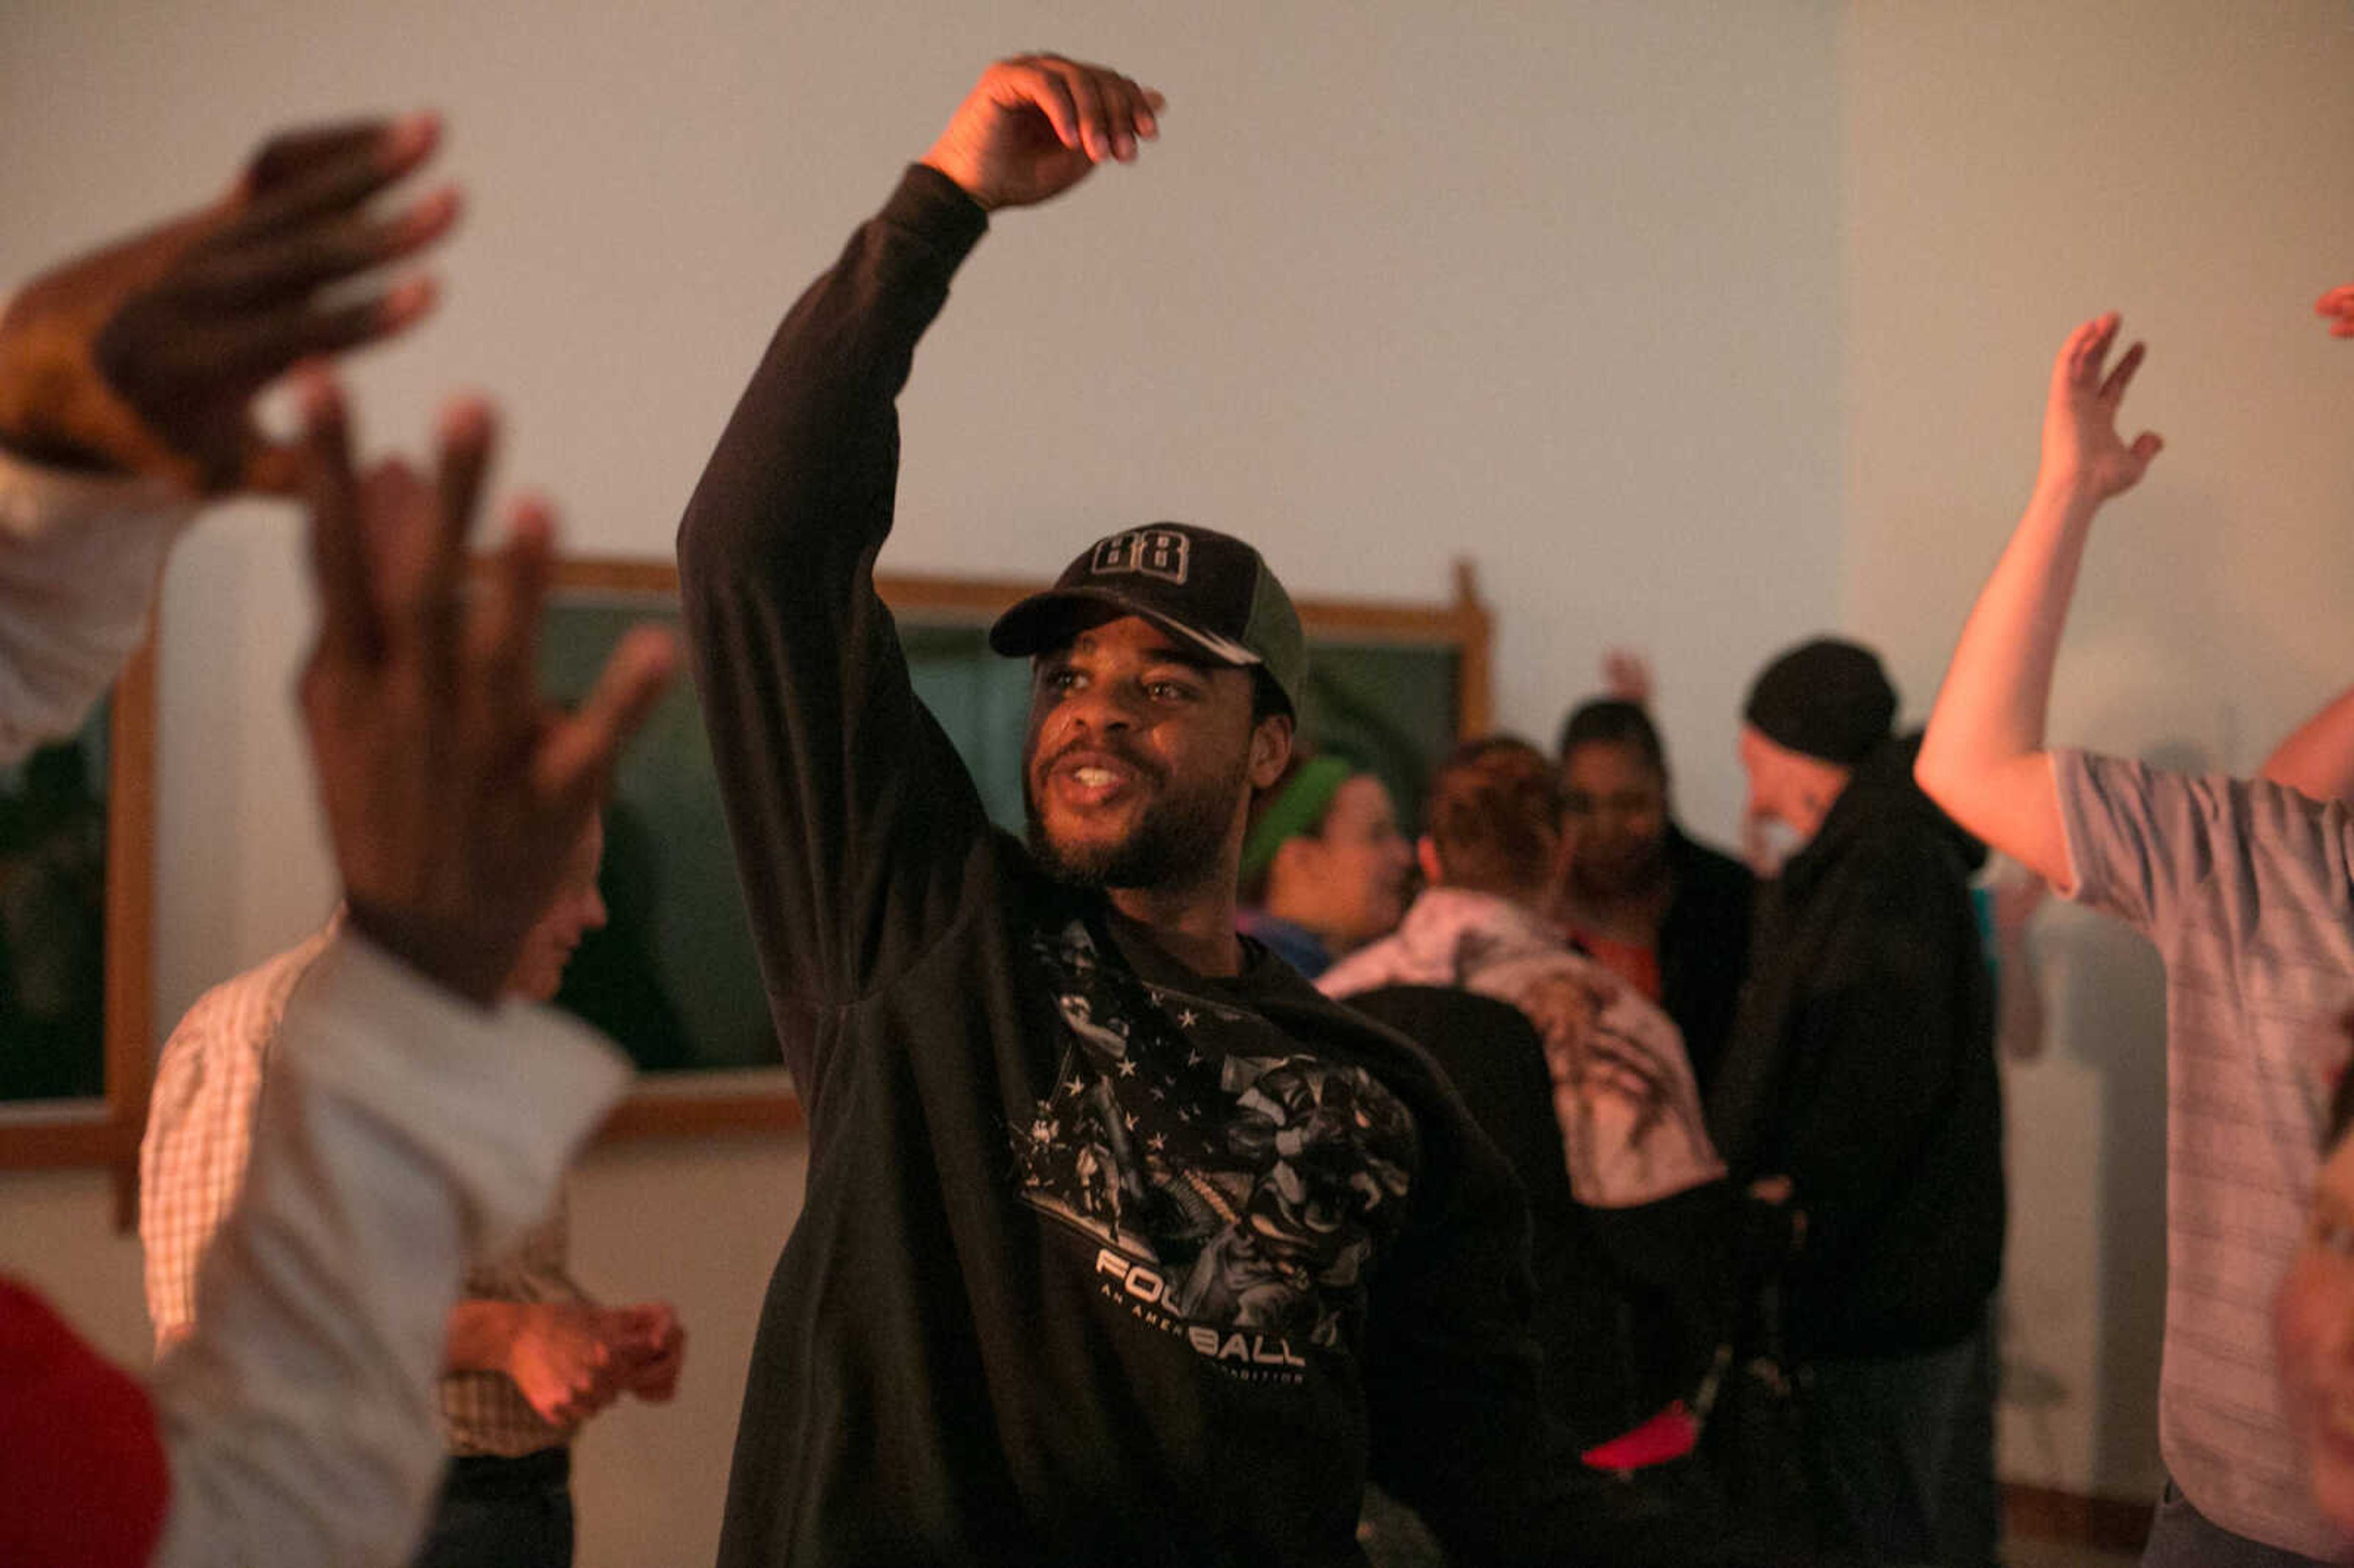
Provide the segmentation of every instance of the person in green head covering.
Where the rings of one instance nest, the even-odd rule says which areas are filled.
[[[1393,930],[1404,915],[1415,861],[1412,842],[1400,831],[1392,797],[1380,779],[1335,755],[1294,759],[1276,783],[1255,801],[1242,854],[1238,927],[1312,980],[1338,958]]]

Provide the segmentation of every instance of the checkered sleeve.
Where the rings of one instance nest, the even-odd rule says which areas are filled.
[[[205,1253],[244,1185],[265,1054],[278,1033],[292,989],[327,944],[333,927],[295,948],[214,989],[199,1000],[168,1038],[159,1057],[141,1154],[140,1223],[145,1296],[159,1352],[191,1330],[196,1278]]]

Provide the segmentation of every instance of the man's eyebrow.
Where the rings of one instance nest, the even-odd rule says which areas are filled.
[[[1206,674],[1219,670],[1235,667],[1198,650],[1172,643],[1151,647],[1143,651],[1146,662],[1172,662]]]
[[[1149,664],[1173,663],[1206,675],[1221,670],[1239,668],[1197,649],[1172,641],[1148,645],[1138,651],[1139,662]],[[1032,655],[1033,671],[1046,669],[1070,661],[1075,654],[1087,652],[1086,633],[1058,648]]]

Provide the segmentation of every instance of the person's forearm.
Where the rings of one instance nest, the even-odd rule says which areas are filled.
[[[1930,739],[1924,744],[1974,767],[1998,765],[2041,749],[2056,655],[2095,505],[2064,484],[2040,483],[1967,622],[1933,716]]]
[[[909,376],[916,344],[945,302],[950,275],[984,228],[981,210],[944,175],[918,167],[788,314],[721,439],[679,528],[679,562],[684,620],[744,895],[771,995],[829,1000],[864,993],[875,968],[900,957],[869,900],[888,904],[905,890],[873,874],[879,860],[910,879],[959,860],[987,822],[948,745],[917,703],[892,620],[872,585],[874,560],[890,527],[897,467],[896,397]],[[801,1054],[807,1032],[786,1029],[787,1063],[813,1098],[817,1060]],[[884,854],[890,842],[917,844],[915,856]],[[910,895],[897,906],[916,911],[927,901]]]
[[[505,1372],[523,1314],[530,1309],[525,1304],[486,1299],[461,1300],[449,1313],[444,1364],[446,1372]]]
[[[2070,882],[2067,852],[2054,809],[2044,743],[2046,716],[2057,652],[2096,503],[2084,489],[2062,480],[2041,480],[2024,514],[1967,621],[1932,715],[1915,770],[1922,787],[1964,827],[2062,888]]]
[[[2354,798],[2354,688],[2349,686],[2279,744],[2259,772],[2261,778],[2288,787],[2321,803]]]

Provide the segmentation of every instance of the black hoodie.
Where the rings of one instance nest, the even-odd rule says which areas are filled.
[[[1792,1178],[1808,1228],[1792,1289],[1791,1332],[1800,1351],[1821,1360],[1903,1354],[1950,1345],[1979,1328],[1999,1274],[2005,1221],[1999,1089],[1994,1056],[1992,984],[1967,881],[1986,853],[1918,789],[1911,774],[1919,737],[1893,737],[1864,759],[1811,840],[1760,893],[1750,972],[1727,1053],[1709,1097],[1710,1128],[1736,1180],[1779,1173]]]
[[[1508,1169],[1426,1055],[1327,999],[1260,947],[1232,980],[1189,973],[1118,921],[1102,895],[1058,885],[987,819],[970,777],[916,692],[872,567],[892,522],[898,447],[896,399],[955,270],[984,230],[982,211],[944,176],[920,166],[792,310],[745,393],[682,524],[679,568],[697,678],[777,1030],[811,1119],[807,1195],[761,1309],[719,1554],[727,1568],[1002,1563],[1363,1563],[1354,1531],[1366,1475],[1424,1512],[1459,1563],[1535,1563],[1585,1551],[1585,1501],[1545,1458],[1528,1305],[1525,1206]]]

